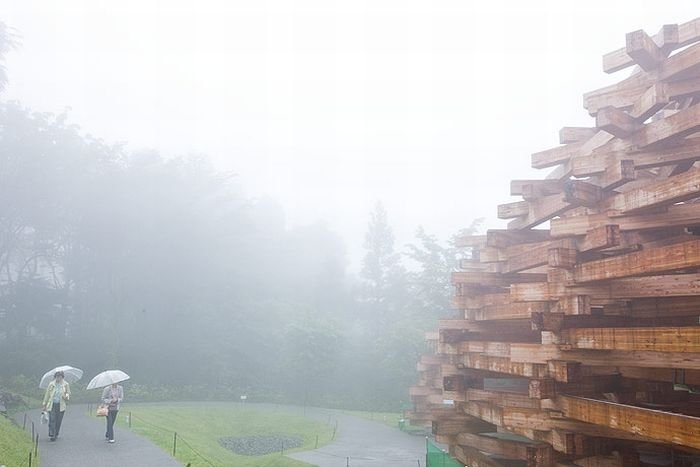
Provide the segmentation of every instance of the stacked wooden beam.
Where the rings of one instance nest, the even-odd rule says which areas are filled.
[[[408,416],[416,422],[431,422],[438,441],[448,444],[451,454],[469,466],[525,465],[530,466],[700,465],[700,161],[700,18],[684,24],[665,26],[653,37],[640,30],[627,34],[626,47],[604,56],[606,73],[636,66],[631,76],[614,85],[584,94],[584,106],[595,119],[595,127],[561,129],[561,146],[531,155],[533,168],[554,168],[543,180],[514,180],[510,192],[523,200],[499,206],[498,217],[510,220],[508,228],[462,239],[462,245],[473,253],[451,277],[456,290],[453,307],[460,311],[455,319],[442,321],[433,337],[436,347],[434,355],[424,356],[419,365],[420,382],[411,389],[415,410]]]

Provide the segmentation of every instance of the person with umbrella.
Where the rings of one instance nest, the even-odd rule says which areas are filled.
[[[115,443],[113,427],[124,395],[122,386],[116,383],[128,380],[129,376],[125,373],[119,370],[107,370],[94,377],[88,384],[87,389],[93,389],[103,387],[101,402],[108,407],[106,419],[107,426],[105,436],[109,443]]]
[[[70,387],[68,382],[64,378],[64,372],[59,370],[54,373],[54,379],[48,384],[43,401],[43,407],[45,411],[49,412],[49,421],[48,428],[50,441],[55,441],[59,434],[64,413],[66,409],[66,403],[70,398]]]
[[[123,386],[114,383],[104,388],[102,394],[102,402],[108,406],[108,414],[106,418],[106,424],[107,424],[105,436],[109,443],[115,443],[113,427],[123,398]]]

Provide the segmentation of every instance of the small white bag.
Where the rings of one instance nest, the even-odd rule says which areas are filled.
[[[41,416],[41,424],[47,424],[49,421],[49,415],[47,411],[42,411]]]

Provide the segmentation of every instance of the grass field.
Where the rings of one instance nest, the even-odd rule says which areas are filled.
[[[127,415],[131,412],[131,430],[145,436],[171,454],[173,450],[174,433],[177,432],[176,458],[186,464],[190,462],[195,466],[211,465],[221,467],[234,465],[242,467],[300,467],[309,465],[286,457],[280,452],[258,456],[238,455],[218,444],[219,438],[264,435],[274,433],[297,436],[304,439],[304,446],[287,452],[307,450],[330,443],[334,433],[334,426],[324,417],[311,418],[303,416],[301,410],[293,413],[286,409],[252,407],[236,403],[173,403],[169,404],[131,404],[121,412],[117,423],[123,427],[127,427]]]
[[[342,413],[351,415],[363,418],[368,420],[380,422],[386,425],[393,427],[398,427],[398,423],[401,415],[397,413],[381,412],[353,411],[343,410]]]
[[[8,419],[4,416],[0,415],[0,465],[13,466],[29,466],[29,454],[31,451],[33,456],[33,446],[30,434],[15,425]],[[37,459],[33,457],[32,461],[33,466],[38,465]]]

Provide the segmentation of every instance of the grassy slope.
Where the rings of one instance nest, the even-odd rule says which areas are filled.
[[[3,416],[0,416],[0,465],[15,466],[24,466],[28,465],[29,452],[33,452],[33,446],[30,434],[13,424],[10,420]],[[34,457],[31,465],[39,465]]]
[[[318,446],[330,443],[334,428],[321,421],[292,414],[286,411],[264,410],[233,404],[189,404],[184,403],[175,405],[145,404],[134,404],[122,411],[118,423],[125,427],[127,413],[132,412],[132,430],[149,438],[168,452],[172,452],[174,431],[178,433],[177,453],[176,457],[185,464],[191,462],[195,465],[209,465],[190,448],[195,450],[217,467],[235,465],[241,467],[300,467],[309,465],[283,456],[280,452],[261,456],[240,456],[222,447],[217,440],[222,437],[231,437],[265,435],[276,433],[295,435],[304,438],[304,446],[293,451],[301,451],[315,448],[318,435]]]

